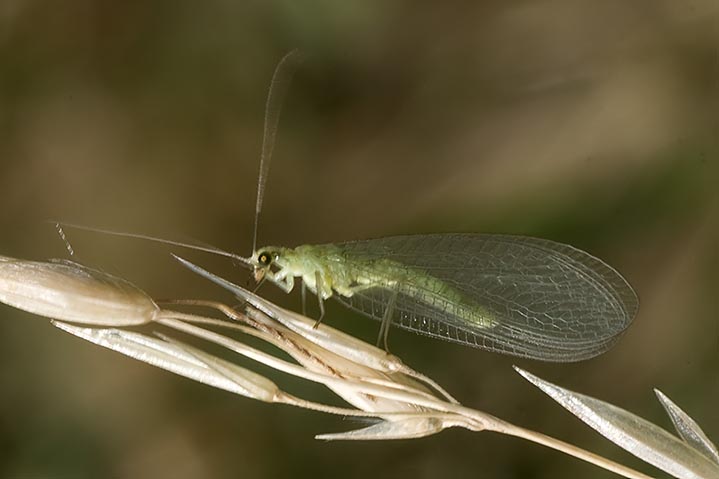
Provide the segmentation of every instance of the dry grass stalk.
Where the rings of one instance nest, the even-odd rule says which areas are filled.
[[[174,305],[210,308],[224,314],[222,319],[161,308],[142,291],[124,280],[73,262],[35,262],[1,258],[0,263],[0,300],[15,307],[52,318],[55,326],[83,339],[203,383],[260,401],[285,404],[339,415],[375,418],[378,422],[358,430],[315,436],[325,440],[383,440],[417,438],[437,433],[449,427],[461,427],[474,431],[492,431],[523,438],[573,456],[628,478],[650,477],[605,458],[540,433],[519,427],[486,413],[463,406],[433,381],[408,367],[397,357],[324,324],[317,326],[313,320],[279,307],[248,291],[179,258],[188,268],[230,290],[248,305],[242,312],[217,302],[201,300],[174,301]],[[521,374],[586,422],[622,447],[677,477],[719,477],[716,449],[692,420],[666,398],[662,400],[677,427],[683,440],[615,406],[559,388],[519,369]],[[154,330],[156,325],[210,342],[282,372],[325,385],[353,407],[343,408],[312,402],[287,393],[272,381],[261,375]],[[253,336],[289,354],[297,362],[290,362],[231,337],[229,332]],[[146,334],[125,329],[136,325],[150,325],[154,334]]]

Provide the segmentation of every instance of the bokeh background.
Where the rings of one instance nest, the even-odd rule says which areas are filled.
[[[640,313],[620,344],[602,357],[574,365],[544,364],[482,352],[397,331],[390,336],[393,352],[443,385],[464,403],[632,465],[643,467],[561,409],[510,370],[514,363],[561,385],[606,400],[670,427],[651,390],[658,387],[694,417],[716,441],[719,437],[719,307],[719,5],[715,0],[474,2],[191,1],[123,2],[2,0],[0,8],[0,254],[35,259],[68,255],[47,219],[55,219],[179,239],[193,238],[244,254],[249,252],[265,96],[276,62],[289,50],[300,47],[309,57],[296,76],[284,107],[260,230],[260,243],[290,245],[426,232],[501,232],[540,236],[576,245],[605,259],[630,278],[641,299]],[[614,477],[586,464],[517,439],[452,430],[427,439],[376,443],[322,443],[312,435],[360,427],[354,421],[255,402],[202,386],[75,339],[51,327],[46,320],[2,306],[0,314],[0,476],[9,478],[460,477],[517,478]],[[79,260],[127,278],[157,297],[232,299],[175,264],[168,253],[177,250],[140,241],[67,231]],[[331,304],[326,321],[373,342],[379,326]],[[218,273],[243,283],[248,273],[223,259],[185,253]],[[330,401],[328,392],[272,373],[287,390]],[[288,307],[299,308],[299,293],[287,297],[269,285],[262,293]]]

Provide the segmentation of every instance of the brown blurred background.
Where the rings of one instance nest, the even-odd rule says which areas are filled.
[[[300,47],[309,57],[296,76],[284,107],[260,230],[260,243],[290,245],[426,232],[501,232],[540,236],[576,245],[605,259],[629,277],[641,299],[640,313],[622,341],[603,357],[573,365],[543,364],[482,352],[397,331],[390,336],[393,352],[449,389],[463,403],[566,440],[634,466],[639,463],[598,436],[516,375],[509,367],[515,363],[558,384],[614,403],[670,428],[651,388],[663,390],[719,441],[719,310],[716,303],[719,284],[719,5],[716,1],[350,2],[122,2],[2,0],[0,10],[0,254],[35,259],[65,256],[64,246],[46,220],[55,219],[173,238],[193,238],[244,254],[249,253],[265,94],[276,62],[289,50]],[[361,427],[354,421],[259,403],[199,385],[67,336],[39,318],[2,306],[0,314],[0,476],[13,478],[456,477],[520,478],[615,477],[593,467],[517,439],[455,430],[422,440],[374,443],[321,443],[312,435]],[[179,250],[132,240],[67,231],[80,260],[130,279],[156,297],[231,298],[175,264],[167,253]],[[373,342],[379,326],[332,304],[326,321]],[[225,260],[184,252],[216,272],[244,284],[248,273]],[[332,401],[324,390],[272,374],[287,390]],[[299,293],[287,297],[269,285],[262,292],[285,306],[299,308]]]

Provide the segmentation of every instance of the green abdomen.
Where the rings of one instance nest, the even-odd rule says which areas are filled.
[[[409,304],[414,301],[423,305],[431,310],[436,310],[439,314],[453,316],[462,321],[482,327],[492,327],[494,323],[486,309],[482,307],[447,282],[423,271],[419,271],[401,263],[386,259],[365,261],[346,261],[346,267],[344,272],[339,272],[342,281],[350,280],[353,285],[374,285],[379,288],[391,291],[397,291],[399,296],[396,307],[400,310],[405,309],[412,313],[418,309]]]

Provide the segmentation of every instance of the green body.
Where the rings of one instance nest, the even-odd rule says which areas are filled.
[[[325,299],[330,297],[335,293],[348,298],[358,292],[372,288],[380,288],[406,296],[418,302],[440,309],[445,313],[479,327],[491,327],[494,323],[488,313],[446,282],[425,272],[391,259],[354,257],[338,245],[325,244],[323,245],[303,245],[295,248],[273,247],[265,247],[254,255],[255,262],[259,254],[268,253],[273,257],[273,264],[279,268],[274,274],[269,268],[265,271],[268,279],[289,292],[294,286],[294,277],[300,277],[309,290]]]

